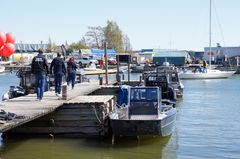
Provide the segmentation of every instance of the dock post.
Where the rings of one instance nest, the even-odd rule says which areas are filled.
[[[67,85],[62,85],[62,98],[63,100],[67,100]]]
[[[104,43],[104,50],[105,62],[105,66],[106,66],[105,70],[106,84],[107,86],[108,84],[108,59],[107,48],[107,44],[105,40]]]
[[[118,83],[121,82],[121,76],[118,74],[116,74],[116,79]]]
[[[103,85],[103,77],[99,77],[99,85]]]

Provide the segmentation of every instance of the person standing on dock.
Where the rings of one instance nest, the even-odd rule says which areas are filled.
[[[61,54],[59,53],[57,53],[57,57],[53,59],[52,63],[51,61],[50,70],[50,74],[52,74],[52,70],[53,70],[55,85],[55,92],[56,96],[59,96],[60,92],[61,94],[62,81],[63,77],[66,73],[66,68],[64,62],[65,61],[61,58]]]
[[[67,70],[68,74],[67,81],[67,85],[70,85],[71,82],[72,89],[74,89],[76,74],[77,65],[76,64],[74,61],[74,58],[70,58],[68,62],[67,63]]]
[[[207,63],[204,59],[203,64],[203,73],[207,73]]]
[[[40,49],[38,50],[39,54],[33,58],[31,66],[31,74],[32,72],[35,76],[36,80],[36,86],[37,100],[41,101],[43,97],[44,93],[44,91],[46,80],[46,76],[48,73],[48,64],[46,59],[43,55],[43,51],[44,50]]]

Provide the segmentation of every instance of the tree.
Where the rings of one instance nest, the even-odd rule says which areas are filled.
[[[53,42],[52,41],[50,37],[49,37],[48,41],[47,48],[46,52],[59,52],[59,47]]]
[[[51,51],[54,52],[59,52],[60,50],[56,43],[53,42],[52,44],[52,48]]]
[[[48,41],[47,48],[46,52],[52,52],[53,46],[53,44],[51,38],[49,37]]]
[[[104,39],[104,35],[103,28],[99,26],[95,27],[88,27],[89,31],[85,34],[84,40],[85,40],[87,46],[91,48],[98,48],[98,49],[102,48],[102,43]]]
[[[108,45],[108,48],[114,49],[118,52],[122,52],[124,51],[123,42],[123,37],[122,32],[116,22],[112,21],[107,21],[107,26],[103,28],[104,36],[106,41]]]
[[[67,50],[69,51],[73,51],[75,48],[75,50],[79,50],[80,51],[82,49],[88,49],[88,47],[81,41],[77,42],[79,43],[74,43],[70,44]]]
[[[132,50],[132,48],[129,37],[126,35],[125,34],[123,38],[124,50],[126,52],[131,52]]]

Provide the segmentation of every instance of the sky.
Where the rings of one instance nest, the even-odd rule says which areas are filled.
[[[202,51],[205,47],[209,46],[209,0],[63,0],[0,0],[0,32],[10,32],[14,34],[16,38],[16,43],[26,43],[37,44],[41,42],[48,44],[49,36],[54,43],[59,45],[63,44],[67,41],[68,43],[77,42],[83,37],[88,30],[88,26],[106,26],[108,20],[116,22],[124,34],[128,36],[134,50],[143,49],[172,49],[187,50]],[[216,43],[220,43],[223,46],[240,46],[240,0],[212,0],[212,46],[216,46]]]

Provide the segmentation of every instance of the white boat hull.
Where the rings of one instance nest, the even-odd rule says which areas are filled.
[[[4,66],[0,66],[0,73],[6,72],[5,71],[5,67]]]
[[[84,68],[84,71],[94,71],[99,70],[101,69],[93,68]]]
[[[196,73],[192,72],[189,71],[180,73],[179,76],[180,79],[212,79],[227,78],[231,76],[236,72],[234,71],[228,71],[212,70],[208,70],[207,73],[197,72]]]

